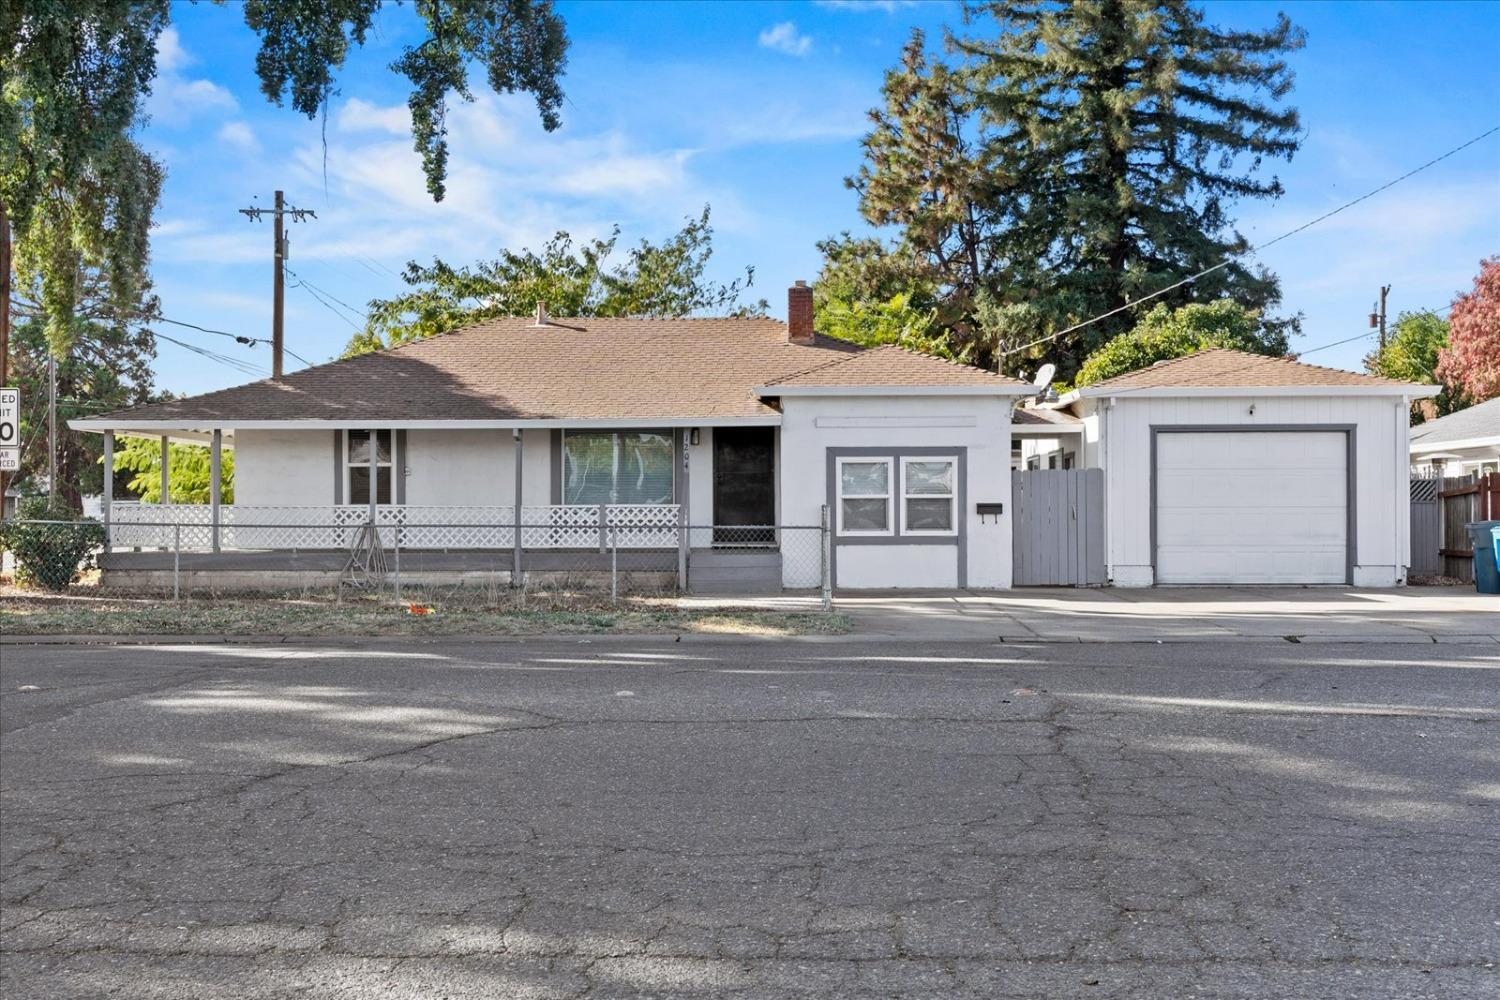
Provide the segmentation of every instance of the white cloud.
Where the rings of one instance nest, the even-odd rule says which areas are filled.
[[[156,44],[156,65],[158,73],[166,73],[175,72],[194,61],[182,46],[179,32],[175,26],[169,25],[158,36]]]
[[[817,6],[830,9],[854,11],[858,12],[879,11],[889,14],[895,12],[898,8],[915,6],[915,0],[816,0]]]
[[[336,129],[345,132],[379,131],[397,135],[408,135],[410,130],[410,112],[404,104],[382,107],[355,97],[340,107],[335,117]]]
[[[182,46],[176,27],[169,26],[157,38],[157,72],[146,107],[147,114],[156,122],[169,125],[182,125],[198,114],[218,110],[235,112],[239,103],[227,89],[205,78],[190,79],[181,72],[198,61]]]
[[[217,137],[221,143],[246,152],[255,152],[260,150],[260,144],[254,132],[246,122],[237,120],[225,123],[218,131]]]
[[[809,36],[799,33],[793,21],[787,21],[772,26],[763,30],[759,35],[760,46],[794,56],[804,56],[810,53],[812,46],[812,40]]]

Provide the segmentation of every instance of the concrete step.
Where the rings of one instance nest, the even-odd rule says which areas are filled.
[[[689,555],[690,567],[730,566],[747,568],[758,567],[774,567],[779,569],[782,563],[781,553],[775,550],[753,549],[693,549]]]

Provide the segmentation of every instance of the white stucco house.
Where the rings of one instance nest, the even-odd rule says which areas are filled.
[[[800,282],[789,291],[787,324],[765,318],[671,319],[508,318],[235,388],[71,422],[76,429],[104,433],[107,453],[118,434],[208,442],[214,455],[235,450],[235,503],[194,506],[104,503],[112,549],[100,560],[108,580],[163,568],[164,549],[190,548],[196,570],[259,571],[282,586],[301,571],[337,571],[352,526],[370,522],[404,550],[408,568],[536,574],[621,550],[640,567],[668,565],[693,589],[804,588],[830,579],[837,588],[1010,588],[1019,558],[1104,566],[1084,582],[1122,585],[1241,583],[1394,585],[1404,581],[1407,558],[1407,405],[1430,388],[1227,351],[1208,351],[1088,387],[1047,406],[1025,405],[1036,390],[1012,378],[893,347],[864,349],[814,332],[811,288]]]
[[[292,527],[373,520],[404,526],[403,544],[443,550],[453,560],[471,549],[493,568],[512,547],[520,572],[578,562],[559,553],[599,548],[604,526],[635,551],[682,548],[690,579],[792,587],[818,586],[821,559],[833,563],[833,583],[842,588],[1011,586],[1009,518],[977,512],[1009,507],[1010,409],[1030,388],[1013,379],[891,346],[867,350],[813,332],[812,289],[801,282],[789,291],[789,323],[759,317],[680,319],[507,318],[230,389],[73,422],[73,427],[107,434],[200,441],[235,450],[235,505],[113,505],[105,576],[160,562],[160,552],[126,552],[123,547],[162,548],[168,539],[151,525],[194,519],[206,526],[190,542],[213,550],[197,560],[206,566],[230,548],[283,550],[267,567],[334,565],[308,552],[344,536]],[[817,534],[826,506],[833,538],[825,557]]]
[[[1419,475],[1456,476],[1500,472],[1500,396],[1443,417],[1428,421],[1411,429],[1410,452],[1413,472]]]

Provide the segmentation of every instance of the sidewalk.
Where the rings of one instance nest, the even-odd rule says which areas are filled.
[[[836,609],[851,619],[853,636],[908,641],[964,640],[1118,642],[1245,640],[1372,642],[1459,642],[1500,643],[1500,597],[1478,594],[1470,587],[1419,587],[1395,589],[1205,587],[1201,588],[1101,589],[1023,588],[1005,592],[952,591],[837,595]],[[785,609],[817,605],[814,597],[733,598],[734,605]],[[709,607],[729,599],[684,598],[685,607]]]

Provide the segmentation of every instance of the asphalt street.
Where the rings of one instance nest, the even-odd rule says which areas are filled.
[[[300,645],[0,646],[0,993],[9,998],[388,998],[636,997],[1477,998],[1500,998],[1500,647],[1489,645],[1265,642],[1072,644],[675,641],[670,638]]]

